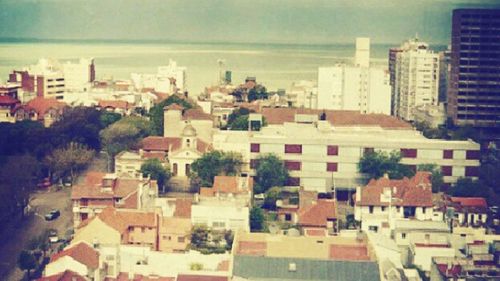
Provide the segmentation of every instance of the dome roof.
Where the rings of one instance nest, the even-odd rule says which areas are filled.
[[[195,137],[197,134],[196,130],[191,124],[187,124],[184,128],[182,134],[183,137]]]

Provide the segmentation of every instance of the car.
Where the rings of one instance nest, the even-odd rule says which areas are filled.
[[[56,210],[53,210],[47,214],[45,216],[45,220],[49,221],[57,219],[60,215],[60,211],[55,209]]]
[[[48,238],[50,243],[55,243],[59,242],[59,237],[58,239],[57,231],[52,229],[52,230],[49,231],[49,235]]]

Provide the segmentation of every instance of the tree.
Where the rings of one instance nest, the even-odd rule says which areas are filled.
[[[155,135],[163,135],[164,121],[164,107],[175,103],[181,106],[186,110],[194,107],[192,103],[185,99],[176,95],[171,95],[171,96],[151,108],[149,114],[152,125],[152,133]]]
[[[270,188],[276,186],[284,186],[288,178],[288,171],[284,165],[284,162],[277,156],[273,154],[265,154],[267,155],[262,155],[257,159],[258,165],[257,163],[256,174],[254,178],[255,182],[255,193],[262,193],[266,192]]]
[[[57,177],[64,177],[69,174],[72,184],[76,178],[76,173],[86,167],[92,160],[95,154],[93,150],[89,149],[84,145],[78,143],[70,142],[66,147],[53,150],[51,154],[46,157],[46,162],[48,166],[51,170],[53,175]]]
[[[367,174],[369,178],[373,178],[377,179],[381,177],[387,173],[390,179],[400,179],[404,177],[411,177],[415,174],[409,167],[404,165],[400,163],[401,157],[400,153],[396,151],[392,151],[391,153],[387,153],[382,151],[376,151],[378,152],[367,153],[361,158],[359,163],[358,168],[361,173]]]
[[[488,198],[488,192],[486,188],[483,187],[479,181],[468,178],[459,178],[453,187],[451,188],[450,193],[452,196],[461,197],[481,197]]]
[[[233,244],[234,238],[234,234],[231,230],[227,230],[225,231],[224,232],[224,239],[226,243],[226,248],[227,250],[231,250]]]
[[[141,170],[140,168],[141,173],[145,176],[150,176],[150,177],[158,182],[158,186],[161,188],[163,193],[165,192],[166,182],[170,179],[171,175],[168,169],[166,169],[158,159],[154,158],[153,159],[149,159],[144,162],[141,166]]]
[[[207,227],[203,226],[194,226],[192,230],[191,239],[191,245],[196,249],[203,248],[207,246],[208,242],[209,231]]]
[[[118,121],[122,118],[122,115],[118,113],[105,111],[101,114],[100,118],[103,129],[114,123]]]
[[[261,85],[256,85],[255,87],[249,90],[248,95],[248,102],[251,102],[257,100],[268,99],[268,95],[267,91],[265,87]]]
[[[493,142],[491,143],[486,151],[483,155],[481,163],[480,178],[484,185],[492,190],[496,194],[500,194],[500,172],[499,174],[500,168],[500,151]]]
[[[0,171],[0,189],[8,195],[8,197],[2,197],[4,203],[9,205],[13,210],[17,209],[20,213],[22,218],[24,217],[25,209],[29,202],[30,193],[34,190],[39,179],[40,178],[41,170],[40,164],[37,159],[30,155],[27,154],[8,157],[6,162]]]
[[[242,158],[241,154],[232,152],[213,151],[206,153],[200,158],[194,161],[191,166],[192,172],[193,177],[199,177],[201,180],[201,184],[205,186],[212,186],[214,177],[218,175],[236,175],[239,173],[242,163]]]
[[[112,165],[114,158],[119,152],[130,149],[136,146],[141,139],[151,134],[150,122],[146,118],[137,116],[129,116],[123,118],[100,132],[100,136],[104,147],[108,155],[108,170],[112,170]]]
[[[35,258],[33,254],[30,251],[22,250],[18,258],[18,266],[21,270],[25,270],[27,271],[28,279],[30,279],[30,271],[36,268],[37,263]]]
[[[281,192],[281,188],[279,187],[273,187],[266,191],[265,196],[263,207],[270,210],[275,210],[276,208],[276,202],[279,198],[280,200]]]
[[[252,110],[250,110],[246,108],[240,108],[231,113],[228,117],[228,121],[226,127],[231,130],[248,130],[248,122],[249,114],[255,112]],[[252,130],[260,130],[261,125],[266,127],[267,123],[265,118],[263,118],[262,123],[263,124],[256,124],[252,123]]]
[[[422,164],[417,167],[417,171],[422,171],[431,172],[432,192],[436,193],[441,191],[441,189],[444,183],[443,176],[439,168],[436,164]]]
[[[250,223],[250,227],[251,231],[256,231],[258,232],[263,230],[264,229],[265,219],[264,213],[262,209],[258,207],[253,207],[250,212],[250,219],[249,217]]]

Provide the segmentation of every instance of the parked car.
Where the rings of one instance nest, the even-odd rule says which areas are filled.
[[[57,233],[57,231],[53,229],[52,228],[49,232],[49,236],[48,236],[50,244],[51,243],[57,243],[59,240]]]
[[[40,181],[37,185],[38,188],[45,189],[49,188],[51,185],[50,179],[47,177]]]
[[[45,219],[48,221],[54,220],[58,218],[60,215],[60,211],[55,209],[53,210],[47,214],[45,215]]]

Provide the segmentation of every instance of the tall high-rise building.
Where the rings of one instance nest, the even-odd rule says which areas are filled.
[[[355,62],[355,66],[365,67],[369,67],[370,61],[370,38],[360,37],[356,39],[356,45]]]
[[[95,79],[95,67],[93,58],[81,58],[78,63],[68,62],[62,64],[62,70],[65,80],[65,85],[66,91],[70,92],[72,91],[76,92],[81,91],[86,91],[90,89],[92,83]]]
[[[355,65],[338,64],[330,67],[320,67],[318,70],[318,83],[317,108],[320,109],[343,110],[355,110],[364,113],[377,113],[390,114],[390,110],[391,90],[389,82],[389,74],[385,69],[379,68],[369,67],[369,38],[357,38],[356,43]]]
[[[393,107],[392,109],[393,115],[397,116],[405,120],[410,121],[414,121],[414,108],[428,104],[434,105],[438,105],[439,77],[439,55],[430,50],[428,44],[424,42],[420,42],[416,37],[405,42],[400,47],[398,52],[394,51],[395,55],[395,61],[393,65],[394,77]]]
[[[452,119],[455,124],[460,125],[469,124],[480,127],[500,127],[500,9],[458,9],[453,11],[452,24],[451,71],[448,95],[448,117]]]

